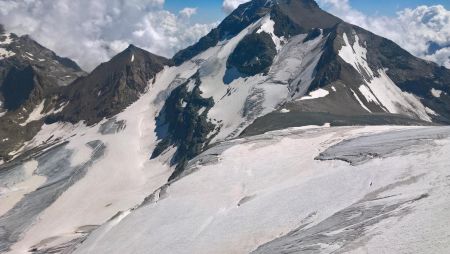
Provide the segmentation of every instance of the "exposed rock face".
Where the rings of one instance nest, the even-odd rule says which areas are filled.
[[[179,175],[184,169],[187,162],[203,151],[213,137],[207,134],[214,130],[215,125],[209,121],[207,116],[209,111],[214,105],[214,100],[211,98],[203,98],[202,93],[199,88],[201,83],[198,72],[192,79],[172,91],[157,119],[157,133],[160,140],[151,157],[155,158],[172,146],[176,146],[177,150],[173,158],[171,163],[178,166],[171,178],[172,179]]]
[[[253,0],[240,6],[224,19],[218,27],[214,29],[207,35],[199,40],[199,42],[177,53],[173,58],[174,62],[178,65],[211,47],[216,46],[218,42],[232,37],[236,35],[251,24],[266,15],[270,13],[271,18],[275,21],[275,34],[280,37],[283,36],[287,38],[298,34],[307,32],[312,29],[318,29],[316,28],[326,29],[330,28],[342,21],[336,17],[321,10],[315,1],[311,0],[274,0],[270,1],[264,0]]]
[[[19,37],[14,34],[10,34],[3,32],[0,35],[0,100],[4,102],[3,109],[13,111],[18,109],[23,106],[27,110],[31,109],[51,93],[57,88],[62,86],[66,86],[79,77],[85,74],[76,63],[69,59],[60,57],[53,52],[40,45],[28,36],[23,36]]]
[[[2,25],[0,31],[0,152],[0,160],[7,160],[11,157],[10,152],[17,149],[22,146],[24,142],[32,138],[39,130],[43,122],[42,119],[44,115],[56,110],[60,109],[62,105],[57,103],[57,91],[64,88],[73,81],[85,74],[76,63],[69,59],[60,57],[53,52],[40,45],[28,36],[18,36],[14,34],[6,33]]]
[[[240,73],[251,76],[255,75],[259,73],[263,73],[267,72],[270,67],[277,52],[276,47],[270,35],[264,32],[260,33],[255,33],[248,35],[239,43],[234,51],[228,59],[227,64],[228,68],[236,68]]]
[[[16,110],[26,102],[29,98],[35,87],[36,81],[34,76],[33,67],[29,66],[23,69],[19,69],[15,67],[12,67],[5,78],[3,84],[1,88],[4,99],[4,103],[3,107],[7,110]]]
[[[83,120],[89,125],[97,123],[103,119],[112,117],[137,100],[147,89],[151,80],[167,65],[172,64],[169,60],[149,53],[132,45],[107,63],[102,64],[88,75],[80,69],[76,63],[69,59],[60,57],[53,52],[40,45],[27,36],[20,37],[2,32],[0,36],[0,116],[2,120],[0,126],[0,160],[7,160],[13,156],[11,152],[17,150],[36,135],[44,122],[48,124],[59,121],[76,123]]]
[[[63,121],[68,121],[74,123],[84,120],[89,125],[95,124],[104,118],[109,118],[115,115],[134,102],[139,98],[140,94],[144,93],[148,87],[148,82],[155,78],[156,74],[162,70],[165,65],[170,65],[170,61],[162,57],[154,55],[132,45],[129,48],[116,56],[108,62],[102,64],[95,69],[87,76],[77,80],[67,89],[61,89],[60,95],[61,99],[69,102],[62,112],[48,118],[46,122]]]
[[[211,47],[216,46],[219,41],[233,37],[236,35],[248,26],[262,17],[270,11],[271,2],[264,0],[256,0],[241,5],[241,6],[232,12],[229,16],[224,19],[218,27],[214,29],[204,37],[199,40],[199,42],[179,52],[173,57],[173,61],[178,65],[190,59],[200,53]]]

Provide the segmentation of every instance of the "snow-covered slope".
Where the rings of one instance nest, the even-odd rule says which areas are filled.
[[[367,60],[367,44],[361,42],[359,37],[355,32],[353,35],[353,46],[349,41],[347,34],[344,32],[343,37],[345,45],[343,45],[338,54],[344,61],[352,66],[363,78],[365,84],[361,84],[359,91],[363,94],[366,101],[374,103],[381,107],[387,112],[395,114],[403,114],[418,118],[425,121],[431,122],[432,120],[425,107],[418,98],[411,94],[402,91],[389,77],[384,69],[377,70],[377,76],[372,70]],[[362,102],[361,106],[368,108]]]
[[[214,119],[218,122],[223,122],[220,126],[220,131],[214,140],[222,140],[235,137],[250,123],[258,117],[274,110],[284,101],[290,97],[302,95],[306,92],[313,78],[313,71],[321,54],[320,48],[323,43],[323,39],[321,35],[313,41],[302,43],[306,35],[300,35],[291,39],[282,46],[277,47],[278,53],[267,75],[260,74],[250,77],[240,77],[225,85],[223,79],[227,71],[225,64],[226,60],[239,42],[246,35],[253,32],[259,27],[273,31],[273,22],[270,22],[270,17],[265,17],[243,31],[237,36],[221,45],[217,46],[194,58],[203,60],[199,69],[202,83],[200,88],[205,98],[213,97],[215,104],[208,115],[209,119]],[[271,34],[276,45],[282,45],[279,38]]]
[[[149,160],[149,156],[156,145],[155,124],[155,116],[160,107],[156,98],[167,87],[159,85],[179,74],[168,67],[155,78],[161,81],[153,84],[150,80],[148,91],[139,100],[117,116],[90,127],[80,123],[75,125],[57,123],[50,125],[45,125],[35,138],[21,149],[27,153],[17,152],[17,157],[10,163],[0,166],[0,184],[1,189],[0,202],[2,206],[0,217],[1,230],[0,235],[0,253],[11,248],[11,253],[24,253],[35,248],[40,250],[55,247],[69,250],[85,238],[88,233],[111,218],[120,211],[126,211],[142,203],[147,195],[166,182],[172,171],[164,160]]]
[[[450,123],[450,71],[414,57],[391,42],[345,22],[321,10],[313,0],[254,0],[242,5],[200,41],[168,60],[132,46],[84,77],[67,86],[52,86],[51,92],[32,101],[29,106],[0,113],[0,252],[21,253],[208,253],[308,253],[355,252],[420,253],[429,250],[434,253],[447,253],[449,225],[444,214],[448,207],[448,153],[450,149],[450,129],[445,127],[394,127],[394,125],[426,125]],[[18,52],[5,54],[0,51],[0,68],[18,60],[34,64],[42,64],[36,52]],[[18,37],[7,35],[0,38],[0,49],[11,50]],[[15,76],[33,80],[34,68],[29,66]],[[11,89],[24,82],[16,78],[9,83]],[[380,125],[376,127],[330,127],[329,126]],[[20,37],[34,47],[40,47],[27,37]],[[390,244],[395,235],[397,245]],[[66,80],[57,73],[54,78]]]
[[[291,129],[223,143],[202,154],[191,162],[186,176],[161,188],[146,204],[117,221],[112,221],[99,228],[77,249],[76,253],[248,253],[335,253],[445,253],[450,251],[448,241],[450,226],[447,212],[449,208],[449,175],[450,162],[447,155],[450,151],[450,129],[446,127],[425,128],[385,127],[344,127],[333,128]]]

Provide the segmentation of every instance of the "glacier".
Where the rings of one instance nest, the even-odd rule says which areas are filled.
[[[448,217],[450,185],[449,173],[450,127],[346,127],[332,128],[311,126],[307,128],[295,128],[224,142],[200,155],[192,161],[184,176],[163,186],[155,193],[158,198],[153,198],[115,223],[109,223],[99,228],[74,253],[214,253],[386,253],[447,253],[450,249],[447,242],[449,229]]]

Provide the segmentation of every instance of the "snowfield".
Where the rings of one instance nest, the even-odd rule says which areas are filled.
[[[448,214],[450,207],[450,159],[450,127],[348,127],[334,128],[310,127],[284,130],[253,137],[221,143],[191,161],[189,169],[184,177],[161,187],[142,207],[119,216],[119,220],[109,222],[93,232],[74,253],[317,253],[449,253],[450,221]]]
[[[417,97],[412,94],[402,91],[390,78],[386,73],[386,69],[381,69],[377,70],[378,75],[376,75],[367,62],[367,52],[366,45],[361,42],[359,37],[356,33],[352,34],[354,41],[353,46],[350,42],[346,33],[344,33],[343,36],[344,44],[338,54],[342,59],[353,67],[364,79],[365,84],[361,84],[359,90],[364,96],[367,102],[375,103],[381,107],[385,112],[396,114],[402,114],[406,115],[429,122],[433,122],[426,108]],[[367,106],[363,103],[359,97],[355,94],[357,100],[365,110],[370,112]],[[437,96],[437,93],[432,91],[433,95]]]

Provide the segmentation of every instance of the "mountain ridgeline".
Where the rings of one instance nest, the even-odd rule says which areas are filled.
[[[171,66],[171,61],[131,45],[108,62],[101,65],[88,74],[81,70],[76,63],[67,58],[59,57],[53,52],[43,47],[28,36],[22,36],[6,33],[3,28],[0,37],[0,116],[2,120],[0,127],[0,141],[3,140],[0,149],[0,159],[7,160],[12,157],[11,152],[22,147],[25,142],[33,138],[44,124],[51,124],[57,122],[65,122],[76,123],[82,121],[89,125],[93,125],[106,118],[112,117],[137,100],[148,88],[148,82],[153,79],[165,66]]]
[[[231,83],[241,81],[239,86],[246,85],[252,77],[265,76],[269,81],[277,80],[278,85],[287,87],[287,93],[278,102],[275,110],[263,112],[258,105],[248,109],[249,101],[244,102],[239,114],[244,118],[245,126],[225,138],[235,138],[237,133],[247,136],[290,127],[330,124],[334,126],[355,125],[429,125],[450,123],[450,71],[444,67],[415,57],[390,40],[383,38],[357,26],[345,22],[321,10],[315,1],[301,0],[281,0],[275,1],[255,0],[241,5],[234,11],[217,27],[195,44],[176,54],[172,60],[177,66],[189,61],[209,61],[201,56],[213,48],[228,46],[236,37],[240,38],[227,58],[223,60],[226,64],[226,71],[223,77],[224,86],[230,85],[226,96],[233,96]],[[292,62],[283,61],[289,54],[301,68],[287,79],[280,80],[277,70],[281,68],[286,72],[290,71]],[[191,128],[203,128],[204,124],[195,125],[196,114],[192,119]],[[265,90],[263,97],[270,97],[270,90]],[[197,83],[212,82],[205,77],[205,81],[197,79]],[[217,135],[217,131],[210,128],[210,135]],[[177,131],[169,126],[169,135]],[[168,141],[174,138],[163,137],[163,143]],[[321,92],[324,96],[307,96]],[[220,129],[227,123],[215,124]],[[191,147],[198,147],[198,143],[190,143]],[[203,143],[210,144],[211,139]],[[177,146],[176,142],[170,144]]]
[[[171,66],[171,61],[163,57],[152,54],[131,44],[128,48],[113,58],[108,63],[103,63],[95,69],[88,75],[75,81],[68,89],[61,89],[59,96],[61,102],[68,101],[67,105],[62,111],[47,118],[47,123],[51,123],[59,121],[65,121],[73,123],[84,121],[89,125],[95,124],[106,118],[110,118],[119,113],[134,102],[139,99],[140,95],[146,92],[148,88],[148,82],[152,80],[156,82],[155,78],[157,73],[161,71],[165,66]]]

